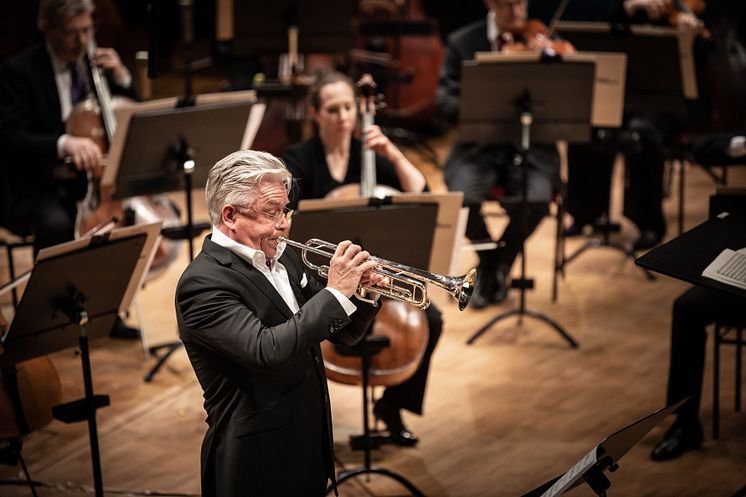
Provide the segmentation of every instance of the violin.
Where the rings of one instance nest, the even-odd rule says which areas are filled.
[[[711,39],[711,33],[698,18],[705,10],[707,7],[705,0],[684,0],[676,1],[672,0],[668,5],[664,13],[664,15],[672,26],[683,27],[695,30],[696,34],[707,40]]]
[[[544,23],[537,19],[529,19],[524,22],[522,28],[517,31],[503,33],[503,37],[505,42],[501,49],[501,53],[514,53],[543,51],[553,55],[555,54],[574,53],[575,49],[572,44],[567,41],[559,39],[552,39],[550,30]]]

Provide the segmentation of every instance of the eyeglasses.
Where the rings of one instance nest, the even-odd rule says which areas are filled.
[[[255,209],[244,209],[246,210],[254,212],[261,214],[267,218],[273,220],[276,226],[278,226],[284,221],[282,220],[290,222],[295,210],[286,207],[280,211],[268,212]],[[240,209],[244,207],[236,205]]]
[[[79,29],[64,29],[61,27],[56,28],[59,33],[66,39],[77,39],[84,36],[89,36],[93,34],[95,30],[95,26],[86,26]]]

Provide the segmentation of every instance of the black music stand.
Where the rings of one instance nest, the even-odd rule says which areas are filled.
[[[625,104],[625,111],[649,113],[653,112],[684,116],[688,114],[687,101],[695,100],[698,95],[697,82],[693,60],[693,33],[674,28],[631,25],[618,25],[590,22],[559,22],[557,28],[558,34],[572,43],[577,49],[601,52],[619,52],[627,54],[628,58]],[[685,167],[680,167],[678,227],[679,234],[683,232],[684,216],[684,183]],[[594,246],[606,246],[620,250],[633,260],[636,254],[628,248],[607,243],[608,233],[604,231],[604,242],[582,247],[567,259],[567,263],[585,250]],[[644,268],[648,280],[654,276]],[[613,228],[608,222],[605,231]]]
[[[378,257],[423,269],[428,267],[438,209],[438,203],[404,203],[390,204],[389,199],[369,199],[369,205],[342,207],[331,210],[304,211],[301,203],[299,211],[293,218],[291,233],[294,240],[304,242],[310,238],[319,238],[336,244],[347,238],[351,240]],[[368,386],[372,358],[390,345],[388,337],[368,334],[356,347],[336,347],[341,355],[361,356],[362,386],[363,434],[349,437],[353,450],[364,450],[364,463],[362,467],[344,471],[339,474],[338,484],[361,475],[378,474],[397,481],[416,497],[424,497],[423,493],[403,476],[393,471],[372,465],[371,451],[387,441],[387,437],[374,433],[370,426]],[[313,256],[308,254],[313,263],[329,264],[323,260],[315,261]],[[329,486],[327,494],[334,489]]]
[[[30,275],[26,288],[14,318],[0,348],[0,368],[13,368],[17,363],[78,345],[80,352],[85,398],[53,407],[53,417],[66,423],[87,421],[88,427],[95,495],[100,497],[104,496],[95,410],[109,405],[109,395],[94,395],[88,341],[107,336],[117,316],[147,242],[147,234],[140,233],[112,240],[106,235],[46,249],[49,256],[41,252]]]
[[[187,222],[182,226],[167,227],[162,230],[163,237],[175,240],[187,240],[189,260],[194,258],[194,237],[211,228],[209,222],[193,223],[192,191],[205,185],[210,168],[219,160],[228,154],[241,148],[248,148],[249,132],[249,118],[253,102],[245,98],[232,101],[228,95],[226,101],[193,105],[185,107],[174,107],[173,101],[148,102],[128,108],[120,120],[119,131],[112,147],[112,155],[117,166],[114,192],[113,197],[118,199],[141,195],[148,195],[183,190],[185,198]],[[149,352],[157,356],[160,351],[166,349],[145,377],[145,382],[150,382],[167,360],[183,344],[179,341],[150,347]]]
[[[464,63],[462,77],[460,137],[463,141],[485,142],[515,141],[520,144],[521,154],[515,159],[522,166],[521,197],[521,225],[525,233],[527,203],[527,159],[532,142],[551,143],[560,140],[579,142],[588,141],[590,137],[595,64],[590,62],[513,61],[496,59],[495,62]],[[518,316],[520,325],[524,315],[536,318],[551,326],[574,348],[578,347],[577,341],[561,326],[543,313],[526,308],[526,290],[533,288],[533,279],[526,278],[525,241],[520,247],[521,267],[521,278],[510,283],[520,290],[520,306],[501,313],[488,321],[467,340],[467,344],[472,344],[496,323],[511,316]]]
[[[651,430],[689,398],[659,410],[618,431],[607,437],[596,446],[576,464],[565,473],[523,495],[522,497],[556,497],[579,485],[585,481],[599,497],[606,497],[606,493],[612,482],[602,473],[607,470],[612,473],[618,469],[620,459],[633,447]]]

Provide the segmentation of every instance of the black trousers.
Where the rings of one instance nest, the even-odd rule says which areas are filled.
[[[591,144],[570,143],[567,150],[568,168],[567,191],[566,200],[568,213],[572,216],[575,223],[582,226],[591,224],[609,211],[610,191],[614,162],[616,154],[616,147],[607,140],[598,139],[598,134],[594,132]]]
[[[464,193],[464,206],[469,208],[466,235],[471,241],[481,241],[492,238],[480,213],[481,203],[491,198],[495,187],[501,188],[501,204],[511,219],[500,238],[502,249],[493,251],[479,251],[480,265],[503,268],[507,273],[512,265],[523,243],[533,232],[548,211],[548,205],[554,194],[561,186],[559,175],[560,159],[555,145],[536,145],[530,149],[527,160],[523,164],[515,162],[518,148],[511,144],[491,145],[480,145],[457,142],[447,160],[445,167],[445,181],[450,191],[460,191]],[[525,211],[521,209],[522,178],[525,171],[527,178],[527,193],[528,205]],[[525,212],[526,220],[520,217]]]
[[[692,287],[677,298],[673,305],[673,314],[671,334],[671,345],[667,400],[668,405],[690,396],[692,398],[678,409],[678,421],[684,423],[697,423],[698,419],[704,370],[707,333],[706,327],[715,322],[726,325],[746,326],[746,300],[730,294],[700,287]]]
[[[400,409],[405,409],[416,414],[422,415],[424,399],[431,358],[441,334],[443,324],[441,312],[432,304],[425,310],[429,333],[427,345],[421,362],[413,375],[403,382],[386,388],[381,398],[387,403]]]

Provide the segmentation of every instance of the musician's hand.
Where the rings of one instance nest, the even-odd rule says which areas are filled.
[[[704,23],[697,17],[693,14],[688,12],[681,12],[676,15],[674,23],[675,26],[683,29],[698,32],[704,29]]]
[[[382,288],[388,287],[391,283],[391,279],[373,270],[367,272],[362,276],[360,281],[360,285],[366,287],[372,287],[374,286]]]
[[[349,298],[355,293],[360,283],[362,276],[374,268],[377,263],[369,260],[370,255],[367,251],[363,251],[359,245],[355,245],[351,241],[347,240],[340,243],[337,247],[333,256],[330,261],[327,286],[336,289]]]
[[[117,52],[112,48],[105,48],[99,47],[95,49],[94,62],[98,65],[111,72],[111,76],[117,84],[126,86],[125,83],[129,81],[131,77],[129,71],[122,62]]]
[[[392,162],[396,160],[401,153],[398,149],[381,130],[379,126],[375,125],[371,125],[366,128],[364,132],[364,144],[366,148],[374,150],[378,154],[384,156]]]
[[[91,170],[101,164],[102,157],[102,153],[99,147],[94,141],[87,137],[68,136],[64,143],[62,150],[64,156],[71,159],[77,170]]]
[[[644,10],[650,20],[656,21],[662,17],[670,5],[672,0],[625,0],[624,4],[624,8],[628,16],[633,16],[638,10]]]

